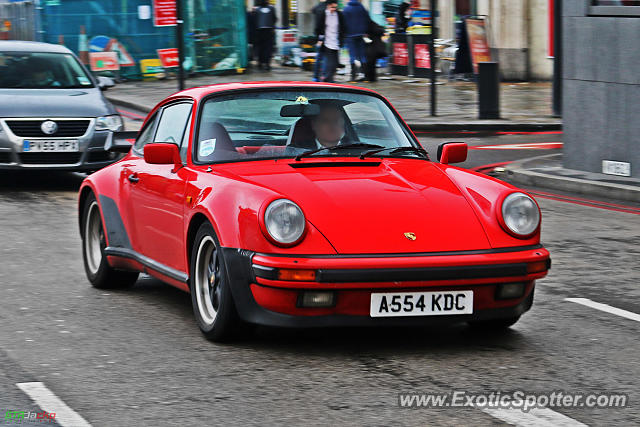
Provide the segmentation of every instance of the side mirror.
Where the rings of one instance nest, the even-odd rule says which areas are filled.
[[[181,158],[178,145],[173,143],[149,143],[144,146],[144,160],[150,164],[170,164],[175,166],[174,171],[183,166]]]
[[[108,77],[102,76],[98,76],[97,78],[98,86],[100,90],[104,91],[111,87],[115,87],[115,83],[114,80]]]
[[[113,152],[128,153],[130,150],[137,137],[138,133],[137,131],[121,131],[119,132],[109,132],[106,139],[104,147],[105,151]]]
[[[437,157],[441,164],[448,164],[464,162],[467,159],[468,147],[466,143],[458,142],[446,142],[439,145],[437,153]]]

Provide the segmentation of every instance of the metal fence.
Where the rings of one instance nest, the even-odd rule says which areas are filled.
[[[0,40],[4,39],[17,40],[27,40],[29,41],[36,40],[36,21],[35,6],[33,2],[29,1],[22,2],[0,3]]]

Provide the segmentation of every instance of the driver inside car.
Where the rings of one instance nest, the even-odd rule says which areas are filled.
[[[345,135],[345,120],[341,111],[337,106],[331,105],[325,105],[321,107],[319,114],[313,117],[311,121],[311,127],[315,136],[315,142],[318,148],[326,148],[336,146],[341,142]]]

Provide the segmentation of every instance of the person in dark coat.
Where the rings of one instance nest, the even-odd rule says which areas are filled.
[[[343,11],[346,27],[346,44],[349,51],[351,67],[351,80],[355,81],[359,72],[359,67],[365,68],[366,58],[365,45],[364,38],[367,34],[370,18],[369,13],[360,2],[360,0],[350,0]]]
[[[269,71],[271,68],[270,64],[273,53],[273,49],[275,41],[275,29],[277,18],[275,8],[269,4],[267,0],[259,0],[259,5],[254,8],[255,36],[256,49],[258,57],[259,68]]]
[[[405,33],[409,23],[411,15],[411,4],[410,0],[405,0],[400,5],[395,18],[395,33]]]
[[[321,76],[323,68],[323,61],[324,57],[322,48],[317,46],[314,68],[314,72],[313,81],[321,81]],[[312,8],[312,13],[314,20],[314,28],[318,28],[318,20],[324,19],[326,6],[326,0],[321,0],[318,4]]]
[[[324,61],[323,74],[321,80],[325,82],[333,82],[335,73],[338,63],[338,56],[340,47],[344,44],[345,24],[344,18],[342,14],[338,9],[337,0],[327,0],[324,18],[319,19],[315,29],[315,33],[318,39],[317,46],[323,50]]]
[[[387,50],[386,45],[382,39],[385,33],[385,28],[381,26],[372,20],[370,20],[369,25],[368,32],[370,43],[367,43],[366,49],[367,61],[364,69],[365,77],[365,81],[374,82],[377,80],[376,71],[376,65],[377,59],[382,58],[387,56]]]

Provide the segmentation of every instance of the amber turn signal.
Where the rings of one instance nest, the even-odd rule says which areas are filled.
[[[316,277],[316,273],[315,270],[303,270],[283,269],[278,270],[278,280],[301,281],[315,281]]]
[[[537,261],[532,263],[528,263],[527,268],[527,273],[530,274],[543,272],[549,269],[549,260],[545,260],[541,261]]]

